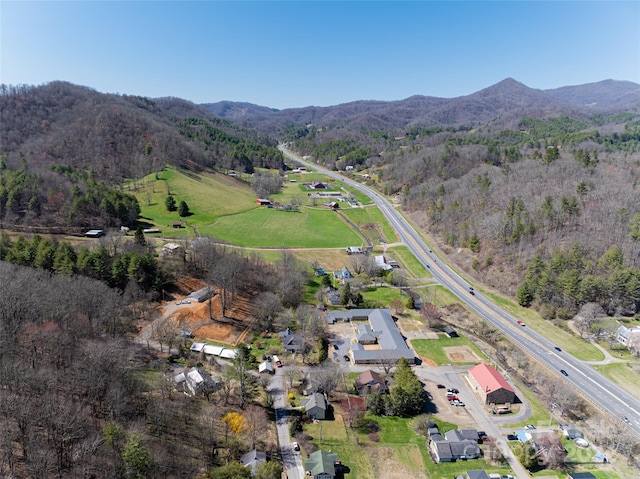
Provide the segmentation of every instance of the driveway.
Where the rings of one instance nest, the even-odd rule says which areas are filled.
[[[276,373],[272,377],[267,391],[272,395],[275,412],[278,441],[280,445],[283,464],[288,479],[304,479],[305,475],[301,455],[299,451],[294,451],[289,434],[289,423],[287,414],[285,382],[284,371],[285,367],[276,369]]]

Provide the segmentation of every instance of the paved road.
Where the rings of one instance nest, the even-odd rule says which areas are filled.
[[[515,317],[503,310],[479,293],[471,294],[469,284],[449,267],[437,258],[413,227],[395,208],[390,202],[375,191],[355,181],[306,161],[287,150],[284,145],[279,145],[279,149],[288,157],[295,161],[308,166],[348,185],[369,196],[380,209],[405,245],[424,266],[430,270],[434,278],[447,288],[472,310],[499,330],[512,342],[535,358],[550,370],[580,391],[582,395],[613,419],[619,422],[621,428],[626,428],[640,438],[640,400],[618,386],[596,371],[589,365],[564,352],[555,350],[553,342],[528,328],[517,325]],[[567,372],[566,376],[560,375],[560,369]],[[629,423],[623,422],[622,417],[628,417]]]
[[[286,390],[285,385],[284,368],[277,368],[275,373],[272,377],[269,385],[268,392],[272,395],[275,412],[277,432],[282,458],[283,464],[287,474],[287,479],[302,479],[305,477],[301,455],[299,451],[294,451],[290,438],[285,395]]]

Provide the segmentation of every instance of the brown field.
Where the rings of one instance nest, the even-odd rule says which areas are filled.
[[[251,309],[252,296],[239,294],[234,297],[226,311],[226,316],[222,317],[219,298],[217,294],[212,298],[210,305],[209,301],[202,303],[195,303],[181,307],[170,314],[165,321],[174,324],[181,329],[193,331],[196,340],[206,340],[235,346],[243,341],[252,326]],[[178,300],[185,298],[192,292],[205,287],[207,283],[194,278],[182,278],[173,285],[169,292]],[[165,310],[171,307],[173,301]]]
[[[481,362],[481,360],[469,346],[456,346],[452,347],[444,347],[443,350],[452,363],[460,363]]]

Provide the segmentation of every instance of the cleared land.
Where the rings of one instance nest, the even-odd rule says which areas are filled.
[[[449,363],[460,365],[476,364],[482,362],[481,358],[484,356],[478,348],[465,337],[448,338],[444,334],[440,334],[438,339],[413,339],[409,342],[416,353],[423,361],[432,362],[438,365],[445,365]],[[455,356],[459,360],[455,361],[451,355]]]

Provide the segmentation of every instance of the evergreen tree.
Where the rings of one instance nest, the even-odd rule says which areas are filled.
[[[135,232],[134,241],[138,246],[145,247],[146,245],[146,241],[143,230],[141,226],[138,226]]]
[[[516,297],[519,304],[524,307],[529,307],[533,301],[533,296],[530,290],[528,283],[525,281],[520,287],[517,291]]]
[[[389,405],[394,415],[402,417],[409,417],[414,416],[424,411],[425,400],[423,387],[406,359],[402,358],[397,365],[394,377],[395,386],[391,390],[389,396]]]
[[[479,252],[480,250],[480,241],[478,235],[474,233],[469,242],[469,247],[472,252]]]
[[[180,217],[185,217],[190,215],[190,211],[188,206],[186,202],[184,201],[180,201],[178,208],[178,213]]]
[[[351,288],[349,283],[345,282],[343,287],[342,289],[341,300],[341,304],[346,307],[349,303],[351,299]]]
[[[171,212],[176,210],[176,204],[175,199],[172,195],[168,195],[165,200],[165,204],[167,211]]]

